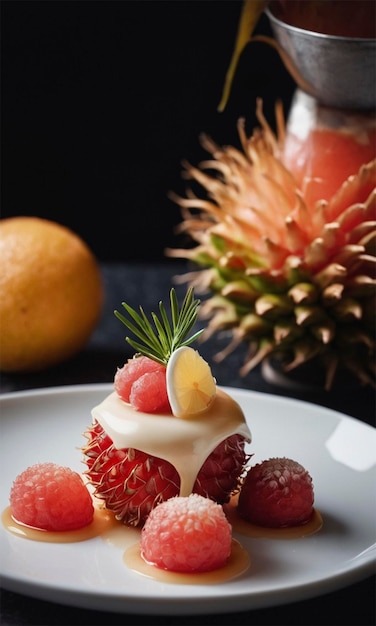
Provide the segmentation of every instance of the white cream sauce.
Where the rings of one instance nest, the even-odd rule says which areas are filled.
[[[167,414],[148,414],[134,410],[130,405],[121,400],[115,392],[106,397],[103,402],[92,409],[92,416],[103,428],[112,440],[116,448],[134,448],[167,461],[175,467],[180,477],[180,496],[187,496],[191,493],[198,473],[205,460],[218,445],[231,435],[238,434],[242,436],[250,443],[251,435],[242,410],[238,403],[222,390],[218,388],[216,396],[206,411],[188,417],[180,418]]]

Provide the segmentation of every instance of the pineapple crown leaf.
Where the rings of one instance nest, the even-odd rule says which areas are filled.
[[[140,305],[138,312],[125,302],[121,303],[129,315],[129,319],[115,309],[115,315],[135,336],[137,340],[126,337],[126,341],[138,352],[159,363],[166,365],[171,355],[177,348],[189,345],[202,334],[203,329],[196,332],[191,337],[187,337],[197,318],[200,301],[194,298],[193,288],[188,289],[180,309],[174,287],[170,291],[170,305],[171,313],[170,320],[162,300],[159,304],[159,317],[155,312],[151,312],[151,322]]]

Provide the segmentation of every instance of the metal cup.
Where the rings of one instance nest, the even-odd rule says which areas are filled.
[[[299,87],[314,97],[324,106],[347,109],[370,110],[376,107],[376,39],[335,36],[302,29],[288,24],[278,19],[271,13],[270,9],[266,9],[266,13],[269,19],[274,36],[281,49],[280,54],[287,68],[291,71],[291,63],[294,69],[292,73]]]

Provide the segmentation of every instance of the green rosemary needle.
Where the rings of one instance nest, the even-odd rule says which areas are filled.
[[[180,309],[174,287],[170,291],[170,319],[162,301],[159,302],[159,316],[152,311],[150,321],[140,305],[138,312],[126,303],[122,301],[122,305],[128,314],[128,318],[118,311],[114,311],[115,316],[134,334],[137,340],[128,337],[124,339],[139,353],[166,366],[170,357],[177,348],[191,344],[202,334],[203,329],[196,332],[191,337],[187,337],[197,319],[198,309],[200,301],[194,298],[193,287],[188,289]]]

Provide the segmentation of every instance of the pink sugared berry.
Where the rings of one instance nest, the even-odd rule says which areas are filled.
[[[271,458],[250,468],[245,478],[240,492],[238,504],[238,512],[241,517],[249,522],[268,527],[284,527],[302,524],[308,521],[313,511],[314,496],[312,478],[304,467],[295,461],[287,458]]]
[[[166,367],[162,370],[151,372],[144,374],[133,383],[130,395],[130,404],[138,411],[142,411],[148,413],[161,412],[171,412],[166,387]]]
[[[114,388],[118,395],[126,402],[130,402],[130,396],[133,383],[145,373],[158,371],[167,369],[164,366],[145,356],[134,356],[125,363],[122,368],[119,368],[116,373],[114,379]]]
[[[192,494],[187,497],[176,496],[156,506],[151,512],[143,528],[141,538],[141,553],[145,561],[161,569],[186,573],[211,571],[225,565],[231,553],[232,529],[223,511],[222,507],[213,501],[197,494]]]
[[[36,464],[25,469],[22,473],[18,475],[13,483],[10,494],[10,502],[11,514],[17,522],[33,527],[49,531],[63,531],[79,529],[91,523],[93,519],[94,510],[91,496],[80,475],[69,468],[48,462]]]
[[[117,370],[114,380],[114,388],[120,398],[129,403],[137,410],[149,413],[162,412],[171,412],[167,394],[166,381],[166,367],[144,356],[138,356],[128,360],[123,367]]]

